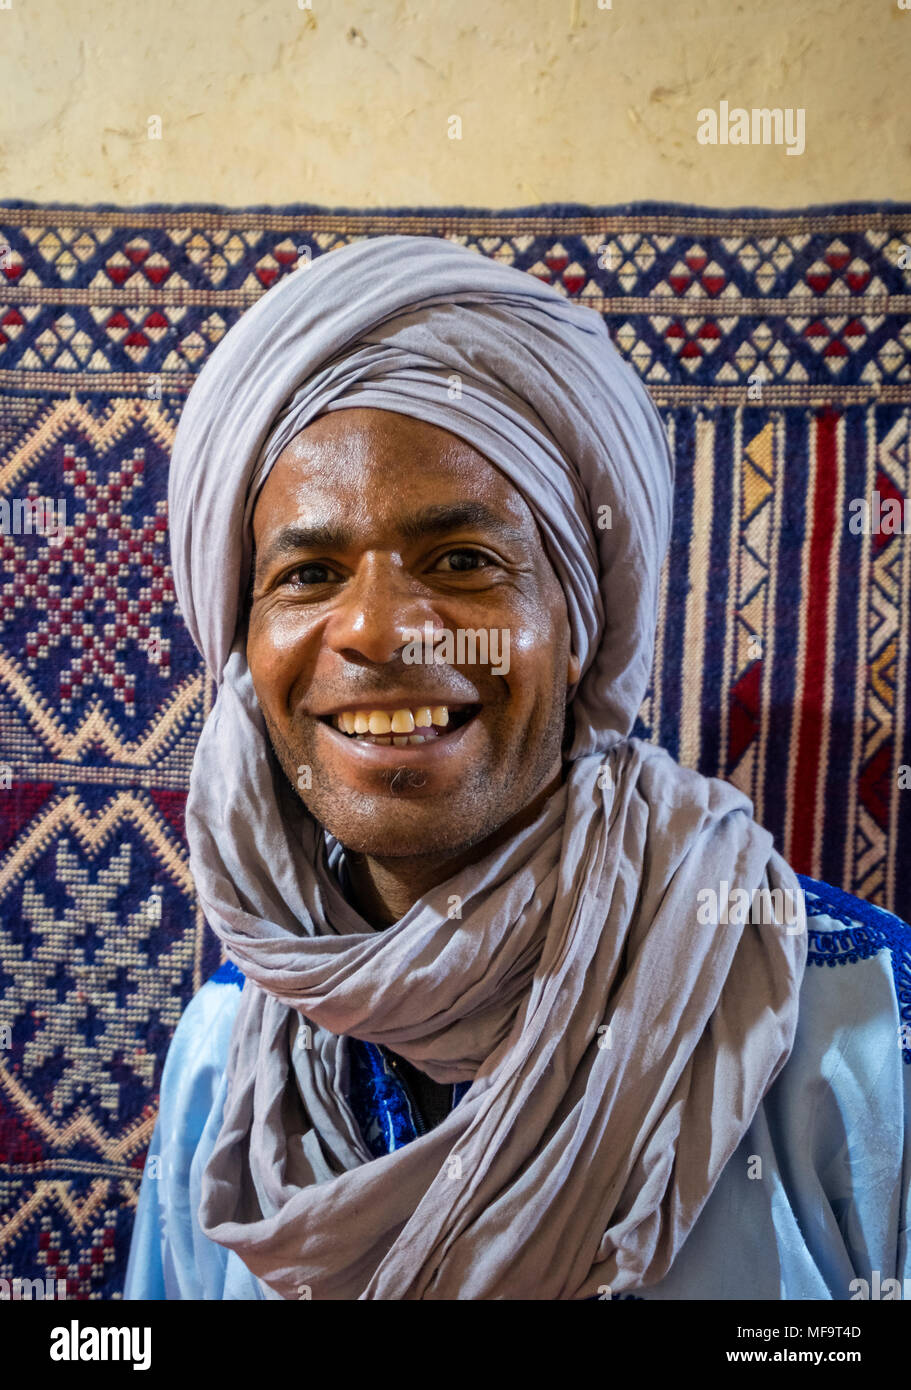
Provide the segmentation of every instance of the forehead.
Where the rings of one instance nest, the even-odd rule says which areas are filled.
[[[343,513],[348,526],[369,521],[394,527],[397,518],[419,506],[467,500],[480,501],[514,526],[531,534],[537,530],[530,509],[521,494],[491,462],[460,437],[442,428],[393,411],[359,407],[334,411],[322,416],[295,437],[277,459],[257,499],[253,525],[259,543],[270,529],[287,521],[290,509],[299,521],[309,516]]]

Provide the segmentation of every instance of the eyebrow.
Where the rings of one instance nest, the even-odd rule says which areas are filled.
[[[404,517],[399,522],[398,533],[403,540],[410,542],[447,534],[463,527],[479,527],[509,542],[522,543],[528,538],[482,502],[468,501],[454,504],[436,504]],[[356,543],[354,532],[346,526],[329,523],[319,523],[312,526],[289,525],[282,528],[268,545],[256,557],[256,567],[267,568],[278,560],[305,550],[335,551],[353,549]]]

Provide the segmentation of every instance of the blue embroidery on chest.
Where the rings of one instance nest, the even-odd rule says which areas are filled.
[[[902,1056],[905,1063],[911,1065],[911,927],[901,919],[832,885],[798,874],[798,878],[805,892],[807,917],[825,916],[845,924],[843,930],[824,932],[808,928],[808,964],[832,967],[867,959],[885,948],[889,949],[902,1029]]]
[[[373,1156],[378,1157],[397,1150],[424,1131],[420,1118],[413,1107],[408,1096],[389,1066],[380,1048],[373,1044],[351,1038],[350,1043],[350,1079],[348,1099],[366,1144]]]
[[[348,1099],[366,1144],[374,1158],[397,1150],[415,1138],[427,1132],[425,1124],[402,1079],[396,1075],[383,1049],[375,1044],[350,1038],[350,1081]],[[471,1082],[455,1083],[451,1089],[451,1109],[456,1106],[470,1087]]]

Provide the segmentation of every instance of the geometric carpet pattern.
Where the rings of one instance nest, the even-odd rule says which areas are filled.
[[[66,503],[62,542],[5,524],[0,548],[0,1277],[65,1279],[70,1299],[118,1298],[164,1056],[182,1008],[221,958],[194,899],[182,819],[193,752],[214,692],[177,612],[167,547],[167,463],[184,400],[202,364],[233,323],[281,277],[353,240],[393,232],[445,236],[538,277],[603,313],[616,345],[647,383],[666,421],[677,464],[673,539],[662,577],[656,663],[635,732],[666,747],[681,763],[737,783],[793,868],[911,918],[911,541],[906,533],[850,529],[852,498],[911,499],[911,206],[893,204],[728,212],[647,204],[605,209],[560,205],[501,211],[66,207],[0,202],[0,517],[47,497]]]

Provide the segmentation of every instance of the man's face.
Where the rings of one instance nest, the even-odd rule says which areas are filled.
[[[381,858],[456,853],[487,837],[523,810],[560,772],[567,681],[576,677],[563,592],[545,554],[535,521],[523,498],[483,456],[448,431],[391,411],[352,407],[322,416],[295,438],[278,458],[257,500],[253,522],[256,563],[247,639],[247,662],[274,749],[288,778],[315,818],[349,849]],[[426,664],[447,649],[408,641],[428,624],[453,643],[447,664]],[[487,632],[487,653],[477,635]]]

